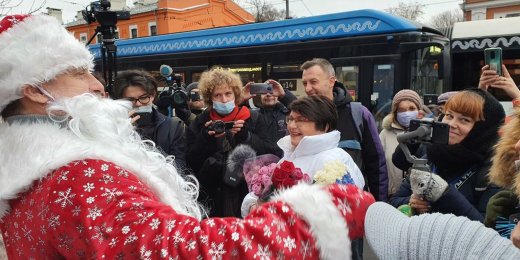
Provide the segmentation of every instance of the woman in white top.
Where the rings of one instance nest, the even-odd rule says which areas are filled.
[[[338,161],[345,164],[348,172],[355,185],[361,189],[364,187],[364,179],[361,172],[349,154],[342,149],[337,147],[340,140],[340,132],[336,130],[337,122],[338,119],[336,109],[332,101],[323,96],[309,96],[294,101],[290,106],[291,111],[286,121],[289,134],[278,141],[278,146],[283,150],[284,155],[280,162],[286,161],[290,161],[304,173],[308,174],[312,179],[318,170],[322,170],[327,163],[334,161]],[[242,207],[242,215],[245,216],[250,210],[251,206],[255,205],[257,199],[254,194],[249,193],[244,200]]]

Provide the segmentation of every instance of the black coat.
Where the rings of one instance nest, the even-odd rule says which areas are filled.
[[[167,155],[171,155],[175,156],[175,162],[177,167],[183,171],[186,167],[185,155],[186,155],[185,125],[179,118],[175,117],[169,118],[162,114],[154,108],[152,111],[152,125],[139,127],[136,128],[137,132],[144,138],[152,141],[156,144],[157,148]]]

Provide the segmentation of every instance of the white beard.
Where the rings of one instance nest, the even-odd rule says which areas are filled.
[[[64,112],[69,116],[68,127],[63,127],[51,121],[34,123],[14,122],[10,124],[0,123],[0,221],[9,209],[7,201],[14,198],[31,187],[33,181],[43,178],[52,171],[76,160],[91,159],[99,159],[114,163],[133,173],[155,193],[163,203],[169,205],[179,213],[189,215],[201,219],[203,213],[196,201],[198,194],[198,184],[193,177],[181,176],[174,167],[172,157],[165,157],[155,149],[154,144],[149,141],[143,141],[135,131],[128,116],[128,112],[131,106],[128,101],[116,101],[97,97],[90,94],[86,94],[61,100],[48,106],[48,114],[60,114]]]

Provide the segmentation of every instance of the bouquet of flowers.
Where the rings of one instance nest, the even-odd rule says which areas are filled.
[[[272,183],[271,179],[273,172],[276,167],[276,162],[280,161],[277,156],[270,154],[265,154],[267,155],[262,155],[249,159],[244,163],[243,170],[245,178],[248,188],[249,192],[253,192],[256,196],[260,196],[268,191]]]
[[[269,192],[264,193],[259,197],[261,201],[266,201],[273,195],[276,190],[289,188],[295,185],[300,182],[305,182],[310,183],[311,179],[308,174],[303,173],[301,169],[296,167],[292,162],[288,161],[284,161],[280,164],[274,168],[272,175],[271,181],[272,183],[268,191]]]
[[[314,183],[326,185],[335,183],[342,184],[355,184],[345,164],[337,160],[329,162],[325,164],[323,169],[316,172],[314,179]]]

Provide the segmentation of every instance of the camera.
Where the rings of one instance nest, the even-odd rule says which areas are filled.
[[[190,93],[190,101],[193,101],[191,102],[201,100],[201,97],[199,93],[197,92],[194,92]]]
[[[219,120],[214,120],[211,125],[208,126],[208,130],[213,131],[215,131],[216,134],[220,134],[225,132],[225,130],[233,128],[235,121],[232,121],[226,122]]]
[[[410,140],[412,142],[426,142],[436,144],[448,144],[449,138],[449,125],[445,123],[437,122],[431,120],[423,119],[421,120],[415,119],[410,121],[409,132],[410,134],[416,131],[421,132],[421,130],[417,130],[421,127],[427,128],[422,135],[417,136],[417,137]]]
[[[172,107],[173,108],[188,108],[187,103],[189,99],[188,94],[185,89],[183,81],[182,75],[173,73],[173,69],[167,65],[161,65],[159,70],[161,75],[166,78],[167,89],[161,92],[158,99],[157,105],[162,108]]]
[[[273,92],[273,87],[271,84],[263,83],[252,83],[250,86],[250,94],[272,94]]]
[[[432,119],[422,119],[418,120],[416,119],[410,121],[409,132],[398,134],[397,139],[399,145],[408,161],[413,164],[411,168],[427,171],[431,170],[427,159],[423,158],[418,158],[411,153],[407,145],[410,144],[429,143],[434,144],[448,144],[449,140],[449,125],[441,122],[436,122]]]
[[[110,0],[101,0],[99,1],[94,1],[82,11],[83,19],[89,24],[97,21],[102,27],[112,26],[116,25],[118,20],[130,20],[130,15],[129,11],[108,11],[111,5]]]

